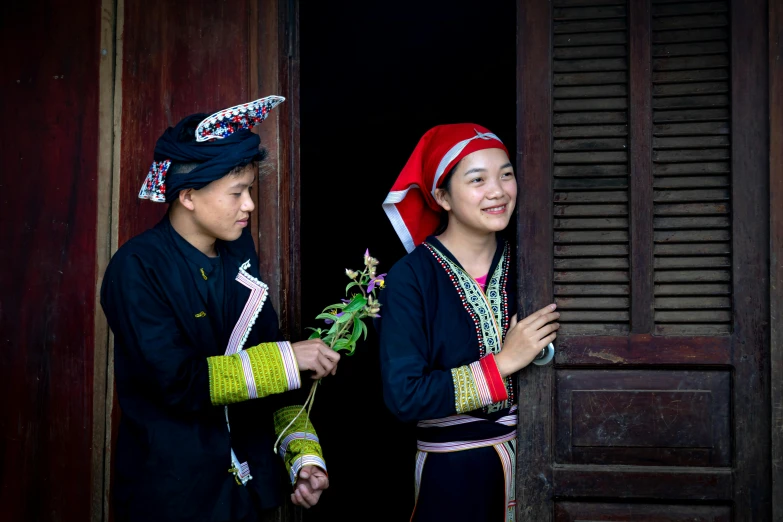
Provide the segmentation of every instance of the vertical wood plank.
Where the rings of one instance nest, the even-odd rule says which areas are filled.
[[[115,42],[113,131],[114,135],[112,169],[111,197],[112,219],[110,229],[110,239],[111,255],[117,251],[119,242],[121,170],[122,136],[122,88],[123,82],[125,0],[116,0],[115,13]],[[103,520],[109,522],[113,520],[111,500],[111,491],[113,462],[113,450],[118,432],[120,412],[118,400],[115,390],[114,369],[114,335],[109,331],[107,354],[107,366],[106,395],[104,413],[105,420],[104,451]]]
[[[104,157],[99,159],[100,126],[101,30],[101,1],[67,2],[34,0],[5,3],[0,24],[0,45],[16,51],[4,53],[0,109],[9,123],[0,129],[3,152],[0,165],[0,268],[0,464],[0,521],[89,520],[91,511],[94,377],[95,361],[95,303],[97,227],[99,187],[96,173],[105,169]]]
[[[734,512],[737,521],[771,520],[770,461],[771,442],[770,433],[769,332],[769,209],[765,203],[769,195],[768,59],[767,0],[731,1],[732,36],[731,40],[732,88],[732,168],[734,183],[732,187],[733,217],[733,258],[734,310],[733,363],[736,386],[733,391],[733,408],[735,413]]]
[[[637,334],[651,333],[653,328],[653,184],[651,150],[652,143],[651,90],[651,0],[635,0],[629,2],[629,33],[630,105],[629,115],[630,123],[630,172],[631,264],[631,332]]]
[[[271,153],[261,166],[258,175],[256,220],[253,224],[254,237],[258,246],[262,278],[270,285],[273,302],[280,317],[281,327],[288,336],[295,339],[300,336],[299,241],[299,112],[298,3],[288,0],[274,0],[260,3],[252,9],[257,10],[257,43],[254,47],[257,57],[253,58],[250,89],[255,98],[275,94],[285,96],[286,102],[277,108],[269,118],[268,123],[257,128],[263,144]]]
[[[290,337],[298,339],[302,332],[301,309],[301,293],[300,230],[301,203],[300,174],[300,65],[299,40],[299,1],[288,0],[285,19],[280,20],[280,26],[286,29],[287,52],[280,56],[281,60],[285,60],[281,67],[281,73],[285,79],[284,88],[289,97],[290,103],[287,108],[287,119],[283,128],[285,132],[286,152],[289,173],[288,196],[285,200],[288,218],[287,237],[284,242],[287,254],[283,264],[284,270],[284,278],[287,282],[286,293],[287,299],[285,309],[286,313],[284,327]]]
[[[783,326],[780,320],[783,315],[783,0],[769,0],[769,91],[770,95],[769,110],[770,136],[770,258],[771,268],[770,272],[771,368],[772,400],[772,520],[783,520]]]
[[[549,2],[519,0],[517,4],[518,12],[518,123],[518,176],[520,188],[518,198],[518,251],[520,303],[519,314],[522,318],[552,301],[552,180],[551,104],[552,62],[551,54],[552,8]],[[519,373],[519,417],[517,447],[517,520],[532,520],[543,522],[553,520],[551,498],[553,490],[551,461],[552,447],[552,383],[554,370],[552,365],[541,367],[530,365]]]
[[[108,386],[110,382],[109,351],[112,347],[109,341],[109,328],[105,317],[100,311],[100,290],[105,269],[112,253],[112,225],[118,216],[117,208],[112,205],[112,195],[114,147],[115,58],[116,20],[115,0],[102,0],[101,7],[98,119],[98,148],[96,236],[96,279],[94,300],[96,312],[94,316],[95,344],[93,366],[93,412],[91,466],[91,521],[98,522],[105,519],[105,495],[108,478],[106,463],[110,449],[106,444],[107,427],[111,425],[106,406],[114,399]]]
[[[281,325],[285,322],[285,315],[282,303],[281,256],[281,240],[284,234],[283,229],[284,225],[280,211],[281,196],[283,192],[283,185],[286,174],[284,155],[281,149],[285,144],[281,137],[281,122],[285,117],[291,99],[281,89],[279,65],[281,49],[278,22],[280,15],[280,0],[260,2],[253,9],[257,10],[257,45],[253,50],[256,54],[257,69],[251,73],[250,86],[253,99],[274,94],[286,97],[286,102],[274,110],[267,120],[254,130],[261,136],[261,145],[267,149],[269,154],[266,160],[260,166],[256,188],[258,203],[255,215],[254,230],[259,252],[261,278],[270,285],[272,302],[281,319]]]

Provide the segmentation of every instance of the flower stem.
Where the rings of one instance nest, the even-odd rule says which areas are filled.
[[[307,408],[307,415],[304,429],[307,429],[309,425],[309,415],[311,411],[317,389],[321,379],[317,379],[312,385],[310,391],[306,400],[295,417],[281,432],[276,441],[273,447],[273,451],[276,455],[279,442],[286,432]],[[342,337],[348,326],[353,324],[353,320],[349,320],[344,323],[336,333],[331,342],[330,349],[333,349],[337,341]],[[354,312],[351,316],[353,317],[357,312]]]

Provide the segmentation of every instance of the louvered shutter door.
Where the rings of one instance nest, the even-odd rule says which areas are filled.
[[[666,520],[761,520],[769,483],[752,468],[767,449],[746,430],[766,422],[754,405],[768,406],[764,368],[765,238],[763,199],[764,162],[763,131],[764,98],[762,65],[749,50],[762,48],[753,32],[760,29],[759,7],[731,6],[729,1],[613,0],[520,0],[519,227],[520,294],[523,313],[531,313],[554,298],[562,315],[554,366],[525,368],[520,374],[520,412],[517,468],[519,520],[595,521]]]

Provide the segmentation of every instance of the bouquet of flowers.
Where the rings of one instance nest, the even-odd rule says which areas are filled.
[[[361,336],[366,340],[368,330],[364,320],[379,317],[381,306],[376,297],[376,290],[384,287],[386,274],[376,274],[379,261],[371,256],[368,249],[364,255],[364,268],[360,271],[346,269],[345,274],[351,281],[346,288],[346,296],[350,299],[343,299],[338,303],[327,306],[315,319],[325,321],[327,328],[307,328],[313,332],[308,339],[322,339],[329,347],[338,352],[345,351],[348,356],[352,355]],[[306,408],[309,416],[320,380],[313,383],[306,401],[297,415],[281,433],[274,446],[275,454],[281,437]]]
[[[315,320],[324,320],[327,325],[331,325],[329,329],[315,328],[308,328],[312,333],[308,339],[321,339],[335,351],[346,351],[348,355],[352,355],[360,336],[367,337],[367,328],[364,319],[379,317],[380,305],[375,297],[375,288],[383,288],[385,274],[376,274],[377,270],[378,260],[370,256],[368,249],[364,255],[364,269],[359,272],[347,268],[345,272],[351,281],[346,288],[346,297],[352,289],[356,288],[360,292],[354,292],[350,299],[342,299],[340,303],[328,306],[317,316]]]

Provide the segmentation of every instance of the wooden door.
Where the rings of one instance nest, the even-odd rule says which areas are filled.
[[[520,521],[686,521],[770,520],[770,460],[768,230],[767,23],[765,1],[581,0],[519,1],[519,127],[520,175],[519,252],[522,309],[527,314],[554,300],[558,303],[562,323],[554,367],[529,367],[520,374],[520,423],[517,478]]]

